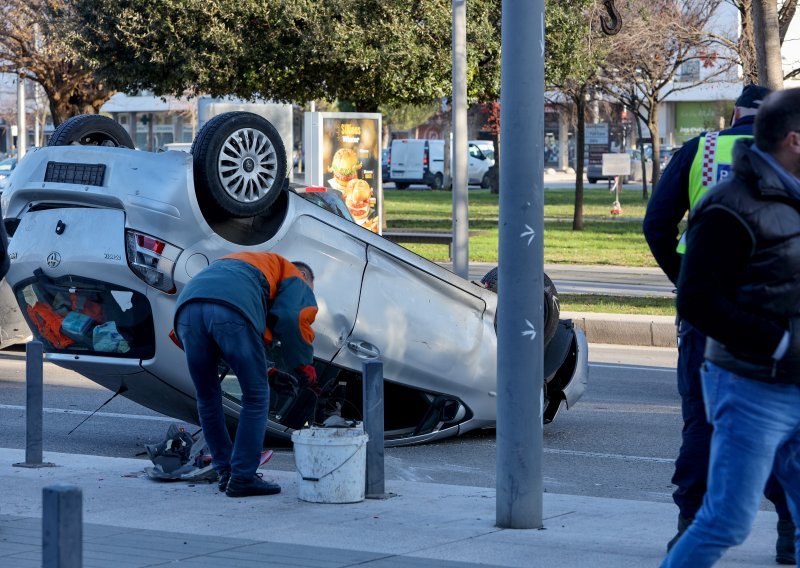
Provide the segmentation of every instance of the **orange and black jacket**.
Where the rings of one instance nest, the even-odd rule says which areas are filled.
[[[314,332],[311,327],[317,312],[317,304],[313,292],[303,279],[298,269],[289,261],[278,254],[265,252],[241,252],[222,257],[191,279],[179,296],[175,311],[176,317],[182,306],[188,303],[200,301],[224,304],[241,313],[261,333],[267,346],[275,339],[281,340],[283,358],[289,368],[312,364]]]

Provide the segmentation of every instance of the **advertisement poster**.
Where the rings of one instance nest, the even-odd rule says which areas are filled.
[[[316,120],[312,120],[312,137],[315,129],[319,136],[316,144],[312,143],[319,151],[318,158],[317,176],[313,182],[340,193],[354,221],[361,226],[376,233],[380,233],[381,223],[381,205],[380,201],[382,196],[380,150],[381,122],[379,114],[347,113],[312,113],[317,115]]]

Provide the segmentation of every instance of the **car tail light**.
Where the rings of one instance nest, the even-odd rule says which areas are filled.
[[[387,164],[390,165],[391,165],[391,155],[390,151],[387,155]]]
[[[429,162],[428,157],[428,149],[426,148],[424,152],[423,159],[423,166],[426,167],[427,167]]]
[[[147,284],[155,288],[170,294],[174,293],[176,289],[173,278],[173,273],[175,261],[182,250],[166,242],[145,234],[128,230],[126,234],[126,254],[129,267],[137,276]]]
[[[327,189],[323,186],[306,186],[304,191],[311,193],[316,193],[327,192]]]

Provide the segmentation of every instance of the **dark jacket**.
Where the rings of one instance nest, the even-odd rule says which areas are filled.
[[[2,217],[0,217],[0,279],[4,278],[10,267],[10,259],[8,255],[8,239],[4,223]]]
[[[679,225],[690,208],[689,193],[689,173],[699,147],[699,139],[707,133],[691,139],[682,145],[678,151],[670,160],[649,200],[643,224],[643,233],[654,257],[661,268],[673,283],[677,283],[681,262],[681,256],[676,250],[679,234]],[[741,118],[731,127],[720,132],[720,136],[745,135],[753,135],[754,116],[750,115]]]
[[[777,362],[772,356],[791,320],[800,317],[800,200],[787,191],[775,170],[751,149],[753,140],[740,140],[734,148],[734,176],[709,191],[690,215],[687,252],[683,262],[679,282],[677,307],[680,315],[708,335],[705,358],[719,366],[744,377],[771,382],[800,383],[800,350],[793,348]]]
[[[274,338],[281,340],[281,353],[285,363],[291,369],[312,363],[314,333],[311,327],[317,312],[317,304],[311,288],[305,283],[299,270],[288,260],[277,254],[264,252],[245,252],[228,255],[214,262],[190,280],[179,296],[175,311],[175,321],[182,306],[192,302],[209,302],[223,304],[241,313],[263,337],[266,344],[271,344]]]

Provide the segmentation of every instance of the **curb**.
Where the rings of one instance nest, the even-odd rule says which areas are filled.
[[[659,347],[677,347],[675,320],[673,316],[639,315],[575,312],[561,312],[560,319],[572,319],[576,327],[583,330],[589,343],[599,343],[625,345]]]

